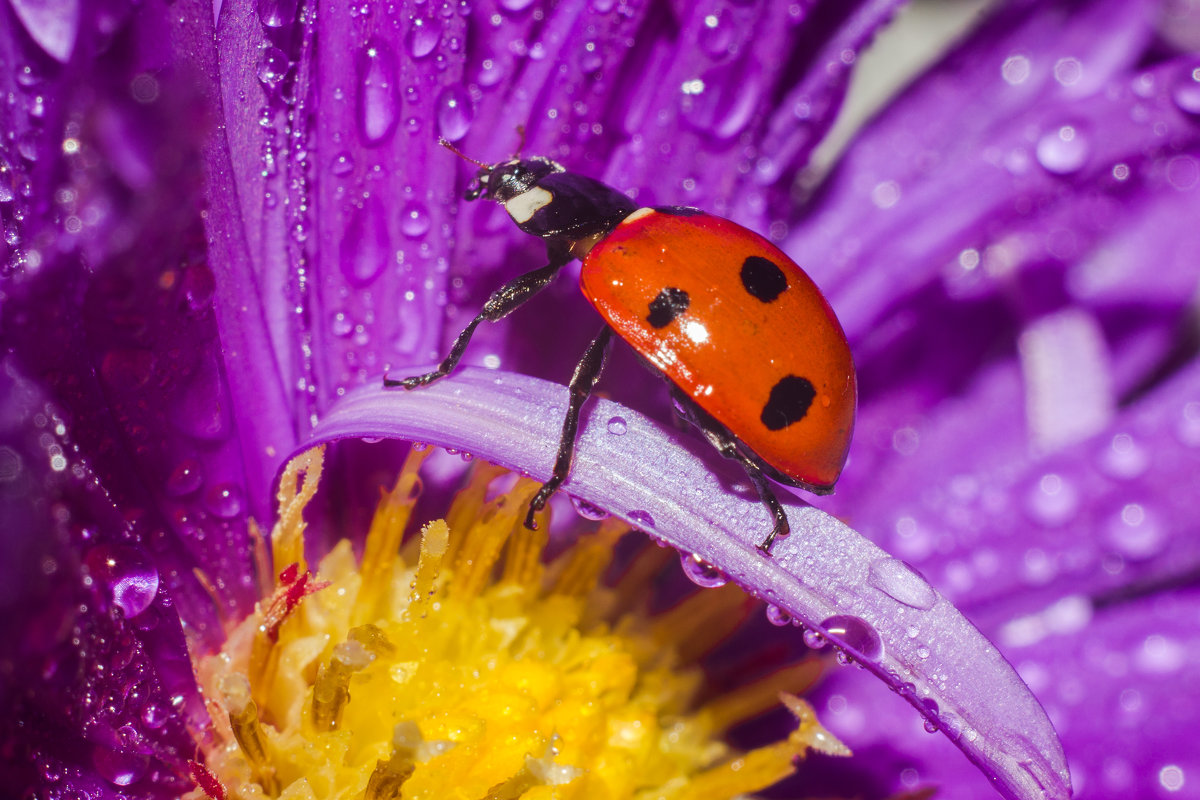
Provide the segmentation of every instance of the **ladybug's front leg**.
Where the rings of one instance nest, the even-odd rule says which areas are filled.
[[[478,314],[455,339],[449,353],[435,370],[426,374],[399,379],[384,377],[384,386],[388,388],[399,386],[411,390],[431,383],[449,374],[458,364],[475,330],[482,321],[493,322],[503,318],[522,305],[552,282],[559,272],[572,258],[569,252],[555,248],[549,251],[550,262],[545,266],[522,275],[493,292]]]
[[[756,548],[768,557],[775,538],[790,534],[790,524],[782,507],[771,488],[760,466],[743,452],[736,438],[724,427],[676,387],[672,387],[672,394],[676,401],[682,417],[698,429],[715,449],[724,457],[740,463],[761,499],[773,516],[775,524],[770,534]]]
[[[557,456],[551,477],[539,490],[532,500],[524,524],[527,529],[536,530],[535,513],[543,509],[547,501],[565,480],[571,467],[580,413],[583,405],[599,380],[613,331],[606,324],[588,347],[576,368],[570,383],[568,406],[561,433]]]

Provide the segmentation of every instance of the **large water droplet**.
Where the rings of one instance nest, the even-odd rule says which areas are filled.
[[[633,510],[628,512],[627,517],[630,522],[637,527],[642,528],[653,528],[655,524],[653,518],[647,511],[641,510]]]
[[[610,516],[609,512],[579,497],[571,496],[571,502],[576,512],[582,518],[595,521],[606,519]]]
[[[269,47],[262,51],[257,70],[257,75],[260,81],[266,86],[273,89],[282,81],[291,65],[290,61],[285,53],[277,47]]]
[[[95,745],[92,752],[92,761],[98,772],[108,781],[117,786],[128,786],[139,780],[145,773],[149,763],[149,757],[139,753],[119,752],[100,745]]]
[[[937,602],[937,593],[929,583],[909,565],[895,558],[885,557],[872,562],[869,569],[868,582],[875,588],[904,605],[921,610],[928,610]]]
[[[400,221],[401,231],[410,238],[419,238],[429,231],[431,222],[428,210],[422,203],[415,201],[409,201],[401,212]]]
[[[704,588],[715,588],[725,585],[728,581],[728,577],[713,565],[695,554],[681,553],[680,558],[681,567],[685,575],[695,584]]]
[[[1194,115],[1200,115],[1200,66],[1194,66],[1182,71],[1175,81],[1172,90],[1172,98],[1178,107],[1185,112]]]
[[[343,273],[353,286],[362,288],[375,280],[389,261],[391,249],[386,217],[378,200],[372,196],[363,206],[353,211],[341,246],[342,250],[340,264]]]
[[[153,602],[159,587],[159,574],[147,556],[138,548],[114,543],[99,545],[90,550],[85,559],[91,577],[108,588],[112,601],[122,610],[127,618],[133,618],[147,609]]]
[[[761,80],[757,72],[743,71],[739,80],[731,81],[726,68],[714,68],[699,78],[684,82],[680,95],[680,108],[685,119],[699,130],[725,140],[736,135],[747,125],[755,110],[761,89]]]
[[[80,0],[66,0],[50,3],[39,0],[11,0],[10,5],[30,37],[48,54],[58,61],[64,63],[68,61],[73,51],[77,36],[80,18]]]
[[[360,137],[367,146],[376,146],[391,136],[397,124],[399,102],[395,84],[397,73],[397,60],[393,51],[387,45],[373,40],[366,45],[360,54],[357,62],[359,89],[357,101],[357,120]]]
[[[622,416],[613,416],[607,421],[606,428],[611,435],[622,436],[627,432],[627,422]]]
[[[212,488],[207,494],[205,499],[208,509],[219,518],[230,519],[236,517],[241,513],[244,502],[244,496],[240,487],[231,483],[223,483]]]
[[[406,44],[411,55],[418,59],[428,56],[437,46],[441,37],[441,31],[432,21],[418,18],[413,20],[412,24],[406,36]]]
[[[882,639],[872,626],[861,618],[851,615],[835,615],[823,621],[819,627],[831,638],[836,639],[837,643],[851,651],[853,655],[865,661],[876,661],[883,656],[884,648]]]
[[[468,91],[464,86],[457,84],[443,88],[436,101],[436,113],[439,131],[443,137],[452,142],[460,140],[467,132],[474,119],[475,110]]]
[[[271,28],[279,28],[290,24],[295,20],[298,0],[258,0],[257,9],[260,20],[264,26]]]
[[[1047,132],[1038,140],[1036,148],[1036,159],[1048,172],[1064,175],[1076,172],[1085,164],[1090,153],[1090,148],[1086,136],[1082,130],[1072,125],[1062,125]]]
[[[190,494],[200,488],[203,480],[203,472],[200,464],[196,459],[188,457],[180,461],[168,476],[166,486],[167,493],[173,497],[181,497]]]

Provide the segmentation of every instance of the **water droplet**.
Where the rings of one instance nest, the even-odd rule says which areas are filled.
[[[148,727],[152,729],[157,729],[162,727],[167,721],[169,717],[169,711],[156,703],[150,702],[145,705],[141,712],[141,721]]]
[[[158,590],[159,576],[152,563],[140,549],[120,544],[102,544],[91,549],[85,559],[90,575],[108,587],[112,601],[122,610],[127,618],[135,617],[147,609],[153,602]]]
[[[827,646],[827,641],[822,634],[818,631],[810,629],[806,629],[802,635],[803,640],[806,646],[814,650],[819,650]]]
[[[680,109],[685,119],[697,129],[709,135],[722,139],[728,139],[740,133],[750,120],[756,108],[761,91],[761,78],[756,71],[744,70],[734,80],[726,67],[718,67],[708,71],[699,78],[685,82],[679,96]]]
[[[428,211],[424,205],[416,201],[411,201],[402,209],[400,222],[402,233],[411,238],[418,238],[424,235],[429,230],[431,223]]]
[[[767,619],[772,625],[779,627],[783,627],[791,625],[793,620],[792,616],[785,610],[768,603],[765,614]]]
[[[335,156],[331,164],[330,169],[334,175],[343,176],[350,173],[354,167],[354,163],[352,155],[347,151],[342,151]]]
[[[1036,159],[1048,172],[1065,175],[1078,171],[1087,161],[1090,151],[1087,139],[1082,130],[1072,125],[1062,125],[1042,135],[1036,146]]]
[[[1175,81],[1172,90],[1172,98],[1178,107],[1184,112],[1195,115],[1200,115],[1200,66],[1193,66],[1182,71]]]
[[[257,70],[257,75],[260,81],[269,88],[274,89],[284,78],[291,65],[287,55],[277,47],[268,47],[262,53]]]
[[[226,519],[237,517],[241,513],[244,503],[244,498],[241,488],[231,483],[224,483],[213,487],[208,493],[205,499],[208,509],[217,516]]]
[[[863,660],[868,661],[876,661],[883,656],[884,649],[883,642],[879,635],[869,623],[858,617],[850,615],[835,615],[823,621],[819,627],[830,637],[836,639],[838,643]]]
[[[392,50],[383,43],[373,40],[364,47],[357,61],[359,88],[357,103],[357,115],[358,129],[363,142],[369,146],[377,145],[391,136],[396,127],[399,104],[394,81],[397,74],[397,60]]]
[[[349,318],[344,312],[338,312],[333,315],[330,326],[332,332],[335,337],[344,338],[350,335],[354,329],[354,325]]]
[[[1027,497],[1026,506],[1031,516],[1042,524],[1050,526],[1060,526],[1071,520],[1077,512],[1079,504],[1079,495],[1072,482],[1067,481],[1055,473],[1048,473],[1041,476],[1030,489]]]
[[[531,5],[533,0],[498,0],[501,7],[511,12],[520,12],[527,8]]]
[[[360,208],[354,210],[347,225],[345,236],[342,241],[342,254],[340,265],[343,273],[353,286],[364,287],[376,279],[389,261],[391,249],[386,217],[379,201],[373,196]]]
[[[166,492],[173,497],[180,497],[188,495],[200,488],[203,480],[203,475],[200,463],[195,458],[185,458],[177,464],[175,468],[168,477],[166,485]]]
[[[505,77],[505,70],[501,60],[494,57],[485,57],[480,62],[479,67],[476,73],[476,80],[479,85],[484,88],[490,88],[500,82]]]
[[[938,732],[938,727],[937,723],[932,720],[927,718],[923,723],[923,727],[926,732],[932,734]]]
[[[937,593],[929,583],[912,567],[896,558],[884,557],[872,562],[869,569],[868,581],[870,585],[899,602],[910,607],[922,610],[929,610],[937,602]]]
[[[184,271],[181,282],[181,289],[188,306],[193,311],[201,311],[211,306],[215,294],[216,282],[212,272],[205,263],[193,263]]]
[[[46,53],[63,64],[69,60],[76,41],[81,14],[78,0],[57,5],[49,5],[33,0],[13,0],[11,7],[29,35]]]
[[[92,752],[92,762],[99,773],[108,781],[117,786],[128,786],[137,781],[145,774],[149,761],[149,757],[139,753],[129,753],[112,750],[106,747],[95,745]]]
[[[257,9],[260,20],[264,26],[271,28],[279,28],[289,25],[295,20],[298,0],[258,0]]]
[[[683,572],[694,584],[704,588],[715,588],[725,585],[728,581],[728,577],[713,565],[695,554],[680,553],[680,561]]]
[[[610,516],[609,512],[579,497],[571,496],[571,502],[576,512],[582,518],[595,521],[606,519]]]
[[[1107,526],[1107,537],[1110,543],[1119,550],[1122,555],[1134,559],[1142,559],[1151,557],[1159,553],[1166,539],[1165,529],[1154,514],[1150,513],[1145,506],[1139,503],[1126,503],[1110,520]]]
[[[1108,446],[1101,453],[1101,465],[1105,472],[1114,477],[1129,479],[1137,477],[1144,473],[1150,462],[1149,452],[1136,441],[1129,434],[1122,433],[1114,435]]]
[[[436,101],[436,114],[439,132],[448,140],[452,142],[460,140],[467,132],[474,119],[474,105],[466,88],[459,83],[443,88]]]
[[[418,18],[413,20],[412,24],[406,37],[407,46],[410,53],[413,57],[419,59],[428,56],[437,46],[441,37],[441,32],[436,25],[429,20]]]
[[[633,510],[628,512],[626,516],[630,523],[640,528],[653,528],[655,523],[651,515],[647,512],[643,510]]]
[[[620,416],[613,416],[608,421],[606,427],[608,432],[613,435],[622,436],[627,432],[627,424],[625,419]]]

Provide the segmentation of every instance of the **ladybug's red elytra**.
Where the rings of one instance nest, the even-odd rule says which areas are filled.
[[[724,456],[740,463],[775,521],[772,531],[757,547],[767,554],[776,538],[789,533],[789,522],[766,478],[821,494],[831,493],[844,464],[856,416],[856,377],[849,346],[836,316],[812,280],[784,253],[761,236],[737,224],[689,207],[640,208],[621,192],[591,178],[567,172],[554,161],[538,157],[488,164],[468,159],[480,167],[465,199],[487,198],[502,204],[521,230],[546,240],[548,264],[518,277],[496,290],[456,340],[436,371],[402,379],[385,378],[384,386],[414,389],[446,376],[455,368],[478,324],[502,319],[549,284],[571,259],[582,259],[581,290],[605,322],[579,362],[570,383],[570,397],[552,476],[533,498],[524,524],[535,528],[534,516],[569,475],[581,408],[597,382],[614,331],[669,381],[679,412]]]

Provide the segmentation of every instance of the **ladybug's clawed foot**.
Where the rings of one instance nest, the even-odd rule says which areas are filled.
[[[771,548],[775,539],[779,537],[787,537],[790,533],[790,526],[785,515],[777,518],[775,527],[765,540],[756,546],[756,549],[760,551],[764,556],[771,557]]]
[[[535,514],[543,510],[549,498],[554,490],[547,485],[542,487],[530,502],[524,524],[525,527],[530,530],[537,530],[538,526],[535,518]]]
[[[383,382],[384,388],[402,387],[407,390],[411,390],[423,386],[427,385],[444,376],[444,373],[438,372],[433,372],[422,375],[409,377],[401,379],[395,379],[385,376]]]

